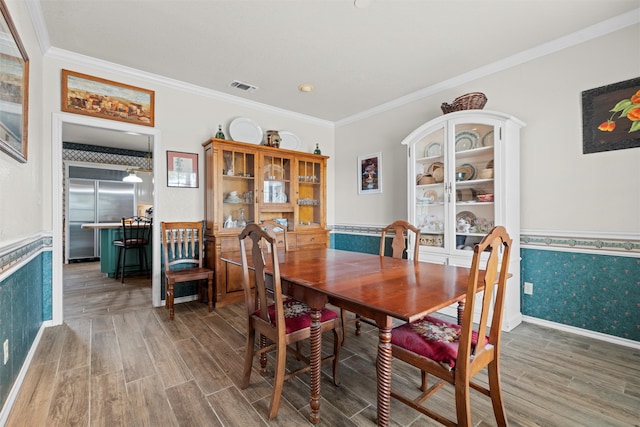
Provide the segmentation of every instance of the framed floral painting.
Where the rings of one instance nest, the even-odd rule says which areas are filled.
[[[583,154],[640,147],[640,77],[636,78],[596,88],[582,92],[583,128]]]

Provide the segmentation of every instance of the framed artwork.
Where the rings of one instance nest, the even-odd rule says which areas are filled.
[[[167,187],[198,188],[198,154],[171,151],[167,151]]]
[[[61,111],[149,126],[154,126],[154,91],[145,89],[62,69],[62,82]]]
[[[583,154],[622,149],[640,147],[640,77],[582,92],[583,134]]]
[[[381,179],[382,169],[382,152],[375,153],[361,156],[358,156],[358,194],[369,194],[382,193],[382,183]]]
[[[11,18],[8,9],[3,0],[0,0],[1,17],[0,24],[0,150],[22,163],[27,162],[28,105],[29,62],[26,52]]]

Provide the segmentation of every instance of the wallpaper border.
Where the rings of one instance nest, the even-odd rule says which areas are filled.
[[[38,234],[38,235],[28,238],[0,247],[0,279],[14,269],[27,262],[32,257],[45,250],[52,250],[53,240],[51,235],[46,235]]]

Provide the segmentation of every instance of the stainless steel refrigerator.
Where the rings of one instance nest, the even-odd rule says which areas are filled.
[[[74,260],[100,257],[100,229],[82,229],[81,225],[85,223],[120,222],[123,217],[130,217],[135,215],[136,199],[135,184],[118,181],[83,179],[71,178],[69,182],[68,201],[68,236],[66,248],[67,260]]]

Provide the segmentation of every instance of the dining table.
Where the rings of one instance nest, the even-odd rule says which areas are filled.
[[[377,380],[377,425],[389,426],[390,414],[391,372],[392,351],[391,338],[395,319],[406,322],[417,321],[426,315],[465,299],[470,269],[463,267],[423,262],[327,248],[278,251],[279,268],[283,290],[288,295],[304,302],[311,308],[310,343],[311,391],[310,402],[311,411],[310,420],[314,424],[320,422],[320,383],[321,347],[320,314],[323,307],[329,303],[375,321],[379,331],[376,366]],[[229,264],[241,265],[240,251],[221,253],[221,259]],[[272,269],[267,261],[267,275]]]

